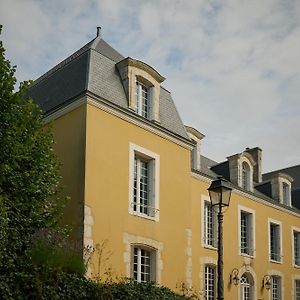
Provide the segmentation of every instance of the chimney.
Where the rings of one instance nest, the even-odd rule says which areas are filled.
[[[258,148],[260,147],[251,148],[251,149],[247,147],[245,150],[247,152],[252,155],[253,158],[256,164],[255,164],[253,172],[253,181],[257,183],[263,182],[262,181],[262,149]]]
[[[99,25],[97,28],[97,36],[95,37],[100,37],[101,39],[101,28]]]

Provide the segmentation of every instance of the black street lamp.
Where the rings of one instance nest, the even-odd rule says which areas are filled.
[[[211,203],[212,206],[218,208],[218,253],[217,270],[218,274],[217,279],[217,300],[224,300],[224,290],[223,267],[223,215],[222,208],[229,206],[232,188],[229,185],[228,181],[221,177],[217,177],[219,178],[213,181],[208,189]]]

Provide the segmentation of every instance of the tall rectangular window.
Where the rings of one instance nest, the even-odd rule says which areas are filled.
[[[272,276],[271,281],[271,299],[274,300],[281,300],[281,278],[278,276]]]
[[[149,87],[138,81],[136,83],[136,89],[137,109],[137,113],[142,116],[146,118],[149,118],[150,116],[150,91]]]
[[[241,211],[240,216],[240,244],[241,252],[242,254],[253,255],[253,241],[252,222],[252,214],[247,212]]]
[[[282,185],[282,198],[283,196],[282,200],[283,204],[288,205],[289,207],[290,203],[290,188],[288,184],[283,182]]]
[[[213,209],[213,208],[209,202],[205,201],[204,204],[204,243],[209,246],[216,247],[217,236],[217,230],[216,213]]]
[[[269,236],[270,242],[270,258],[271,260],[280,262],[281,260],[281,251],[280,246],[281,242],[280,231],[280,224],[270,223],[270,229],[269,227],[270,233],[270,238]]]
[[[155,281],[155,252],[152,250],[146,249],[139,247],[134,247],[133,250],[133,277],[135,281],[140,282],[144,282]]]
[[[131,143],[130,142],[129,173],[129,214],[136,215],[141,217],[154,219],[155,221],[159,221],[159,177],[160,159],[159,155],[153,152]]]
[[[133,211],[148,215],[149,214],[150,202],[150,195],[149,184],[150,176],[149,178],[150,168],[150,163],[147,161],[137,157],[135,157],[134,160],[134,189],[133,196],[134,194],[133,205]]]
[[[293,233],[294,242],[293,240],[294,255],[294,263],[296,266],[300,266],[300,232],[298,232],[294,230]]]
[[[206,265],[205,268],[205,299],[208,300],[215,300],[215,293],[216,275],[216,269],[214,266],[210,265]]]
[[[300,280],[295,280],[295,288],[294,286],[295,292],[295,300],[300,300]]]

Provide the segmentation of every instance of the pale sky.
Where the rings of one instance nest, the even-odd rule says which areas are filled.
[[[269,171],[300,164],[300,0],[138,0],[0,0],[0,22],[3,26],[2,38],[7,56],[17,68],[16,76],[19,81],[35,79],[95,37],[97,26],[102,26],[102,38],[126,57],[130,56],[148,63],[167,79],[163,84],[171,92],[184,124],[194,127],[206,135],[202,144],[202,154],[220,162],[228,156],[241,152],[247,147],[259,146],[263,151],[263,172]]]

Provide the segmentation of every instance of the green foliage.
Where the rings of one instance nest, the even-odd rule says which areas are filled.
[[[70,241],[65,239],[64,235],[55,233],[50,236],[48,234],[45,238],[37,237],[37,235],[34,236],[34,239],[36,239],[28,252],[28,256],[33,265],[40,266],[57,271],[63,271],[69,273],[75,273],[84,276],[86,271],[86,267],[85,263],[83,259],[81,248],[76,247],[76,244]]]
[[[5,282],[0,282],[0,291],[3,298],[7,300],[18,299],[26,300],[32,299],[49,300],[61,299],[68,300],[84,300],[88,299],[97,300],[185,300],[191,300],[195,298],[192,298],[178,295],[166,287],[160,287],[153,283],[137,283],[131,280],[124,280],[117,282],[98,283],[87,279],[75,273],[68,273],[44,267],[32,267],[29,272],[19,273],[16,279],[14,291],[5,289]]]
[[[16,80],[14,76],[15,67],[11,67],[10,62],[4,58],[5,51],[0,41],[0,162],[0,183],[1,207],[0,215],[4,214],[6,222],[0,224],[0,237],[5,239],[1,248],[6,250],[1,252],[6,265],[1,267],[8,267],[14,259],[24,254],[29,245],[30,237],[38,230],[42,228],[54,228],[57,224],[61,205],[55,196],[58,192],[59,178],[59,165],[52,149],[53,141],[51,131],[43,127],[43,117],[41,109],[29,99],[25,97],[28,84],[23,84],[18,92],[13,91]]]

